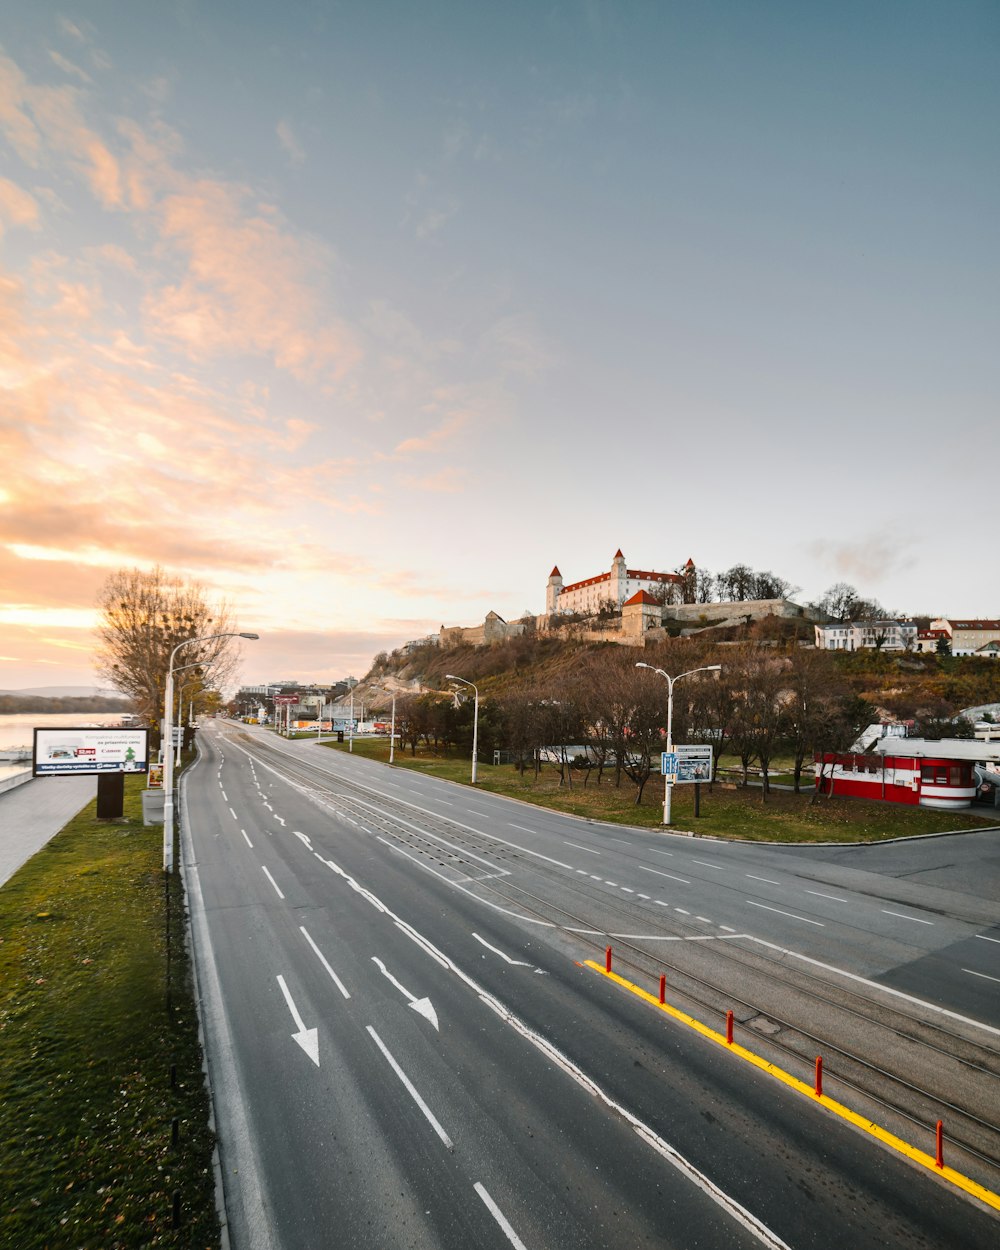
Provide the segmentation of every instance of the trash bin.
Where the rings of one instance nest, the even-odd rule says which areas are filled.
[[[337,730],[337,742],[341,744],[345,741],[344,730]]]
[[[141,792],[143,820],[144,825],[164,824],[164,792],[162,788],[154,789],[145,789]]]

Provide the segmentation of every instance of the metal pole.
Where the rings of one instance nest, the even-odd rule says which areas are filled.
[[[164,768],[164,819],[163,842],[163,870],[169,874],[173,869],[173,818],[174,814],[173,785],[174,757],[172,737],[173,677],[173,660],[176,648],[171,654],[165,687],[162,756]]]
[[[389,763],[393,765],[394,759],[395,726],[396,722],[396,695],[394,691],[392,698],[390,741]]]
[[[475,695],[474,710],[474,725],[472,755],[472,772],[471,781],[474,786],[477,781],[477,753],[479,699],[478,688],[474,686]]]
[[[667,729],[667,744],[666,748],[668,753],[673,753],[672,732],[673,695],[674,679],[668,676],[668,706]],[[667,826],[671,825],[671,808],[672,786],[669,780],[669,775],[665,774],[665,787],[663,811],[663,824]]]
[[[353,740],[354,718],[354,692],[352,687],[350,697],[350,713],[349,736],[349,752],[353,753]]]

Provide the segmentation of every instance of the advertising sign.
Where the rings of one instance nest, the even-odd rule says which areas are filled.
[[[147,728],[61,727],[57,728],[36,728],[34,732],[33,775],[99,775],[109,773],[146,773],[149,761]]]
[[[710,781],[712,776],[713,746],[694,743],[693,745],[675,745],[674,750],[676,761],[675,772],[676,770],[675,784],[693,784]]]

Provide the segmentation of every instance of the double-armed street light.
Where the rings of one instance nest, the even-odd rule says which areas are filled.
[[[164,699],[164,720],[161,752],[163,761],[164,817],[163,868],[169,874],[173,869],[173,845],[174,799],[173,788],[174,754],[172,749],[173,729],[174,660],[179,650],[186,646],[228,637],[238,637],[250,640],[258,640],[259,634],[247,632],[228,631],[186,639],[177,644],[170,653]]]
[[[477,751],[478,729],[479,694],[478,688],[474,683],[456,675],[446,674],[446,678],[451,681],[461,683],[471,687],[474,691],[475,698],[474,705],[474,719],[472,753],[472,768],[471,779],[472,785],[476,784],[477,778]]]
[[[715,665],[705,666],[684,672],[675,676],[671,676],[661,669],[643,662],[636,662],[636,668],[649,669],[666,680],[668,684],[668,704],[666,753],[673,753],[672,728],[673,704],[673,691],[675,683],[685,677],[701,672],[714,672],[721,671],[721,665]],[[672,785],[665,773],[664,790],[663,825],[668,826],[671,822],[671,797]]]

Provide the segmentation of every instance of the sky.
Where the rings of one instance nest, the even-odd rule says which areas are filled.
[[[1000,617],[995,571],[998,407],[1000,7],[993,0],[859,3],[518,0],[495,6],[460,0],[293,0],[11,1],[0,45],[0,688],[93,683],[95,599],[112,570],[156,565],[206,585],[260,641],[244,644],[240,679],[326,681],[364,672],[375,654],[441,627],[543,611],[546,578],[555,563],[568,583],[608,569],[619,546],[633,568],[672,570],[689,558],[715,572],[740,562],[784,576],[807,601],[842,580],[900,613]]]

